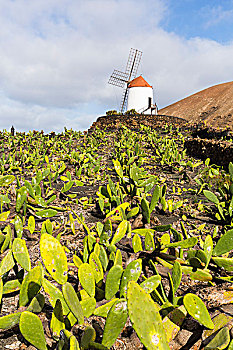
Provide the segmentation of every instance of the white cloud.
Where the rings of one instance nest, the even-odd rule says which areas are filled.
[[[0,0],[0,92],[0,128],[10,128],[12,124],[22,131],[32,129],[43,129],[47,132],[52,130],[59,131],[63,130],[64,126],[75,129],[86,129],[101,114],[107,110],[119,108],[120,99],[122,91],[107,84],[109,76],[114,69],[124,70],[130,48],[134,47],[143,50],[142,63],[138,69],[154,87],[158,103],[161,107],[196,91],[219,82],[230,80],[233,74],[231,58],[233,53],[233,43],[222,45],[216,42],[201,38],[195,38],[188,40],[163,30],[160,25],[162,19],[168,14],[165,0],[59,0],[26,0],[8,1]]]

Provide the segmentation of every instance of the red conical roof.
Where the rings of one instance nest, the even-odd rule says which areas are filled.
[[[140,76],[136,78],[131,81],[130,81],[128,86],[129,88],[132,87],[148,87],[152,88],[152,86],[147,83],[144,78],[140,75]]]

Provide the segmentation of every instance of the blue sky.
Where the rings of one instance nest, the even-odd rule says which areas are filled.
[[[143,50],[143,56],[138,70],[153,87],[157,104],[161,108],[204,88],[216,84],[233,80],[233,0],[60,0],[0,0],[0,130],[5,129],[9,130],[13,123],[17,131],[40,130],[61,132],[65,127],[80,130],[86,130],[96,118],[111,109],[119,109],[122,93],[121,89],[108,84],[109,77],[114,69],[124,70],[131,47]]]

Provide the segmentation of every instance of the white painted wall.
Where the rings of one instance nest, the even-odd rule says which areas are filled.
[[[129,90],[128,95],[127,106],[127,110],[135,109],[137,112],[142,113],[143,109],[149,108],[148,107],[148,100],[150,96],[152,99],[152,104],[154,104],[153,95],[153,89],[150,87],[130,87]],[[146,114],[151,114],[151,110],[149,110],[144,113]]]

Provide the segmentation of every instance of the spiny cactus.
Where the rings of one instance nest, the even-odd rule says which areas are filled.
[[[135,281],[130,281],[128,284],[127,296],[128,306],[128,313],[133,326],[139,338],[148,350],[170,350],[167,342],[166,335],[163,328],[161,316],[160,316],[158,307],[153,301],[149,294],[144,291]]]
[[[189,314],[194,318],[201,324],[208,328],[213,329],[214,325],[209,314],[207,309],[203,301],[197,296],[191,293],[189,293],[185,295],[183,300],[184,304],[185,307]]]
[[[69,282],[66,282],[62,287],[62,292],[65,300],[69,308],[73,314],[78,320],[79,324],[83,324],[84,322],[84,317],[82,308],[79,300],[77,295],[74,290],[72,286]]]
[[[118,292],[121,278],[123,271],[123,270],[122,266],[118,265],[114,265],[109,271],[106,278],[105,291],[105,298],[108,300],[115,296],[116,293]]]
[[[20,330],[24,338],[39,350],[47,350],[47,347],[42,323],[38,316],[28,311],[23,311],[20,317],[20,322],[19,324]]]
[[[26,246],[25,240],[24,240],[20,238],[15,238],[12,245],[12,251],[15,259],[19,264],[19,265],[27,271],[29,271],[31,268],[31,263],[27,247]]]
[[[110,348],[114,343],[117,338],[121,332],[127,320],[127,301],[124,299],[120,299],[115,302],[111,308],[109,312],[107,317],[103,334],[102,344],[108,348]]]
[[[84,263],[79,267],[78,272],[78,274],[79,280],[82,286],[91,297],[94,297],[95,293],[95,279],[93,269],[88,263]]]
[[[140,258],[129,263],[123,273],[120,286],[120,295],[121,297],[125,297],[126,295],[128,282],[131,281],[137,281],[141,273],[142,267],[142,261]]]
[[[21,313],[22,312],[19,312],[15,313],[0,317],[0,329],[4,329],[3,330],[12,328],[13,327],[18,324],[20,319]]]
[[[40,266],[36,266],[31,270],[29,272],[25,277],[22,283],[20,291],[19,300],[19,305],[22,306],[26,306],[28,302],[32,300],[34,296],[38,293],[41,288],[42,280],[43,276],[42,275],[42,270]]]
[[[59,241],[55,238],[49,234],[45,233],[43,233],[40,240],[40,248],[41,256],[43,260],[43,262],[46,268],[51,275],[58,283],[62,284],[66,283],[68,270],[67,259],[63,248]]]

